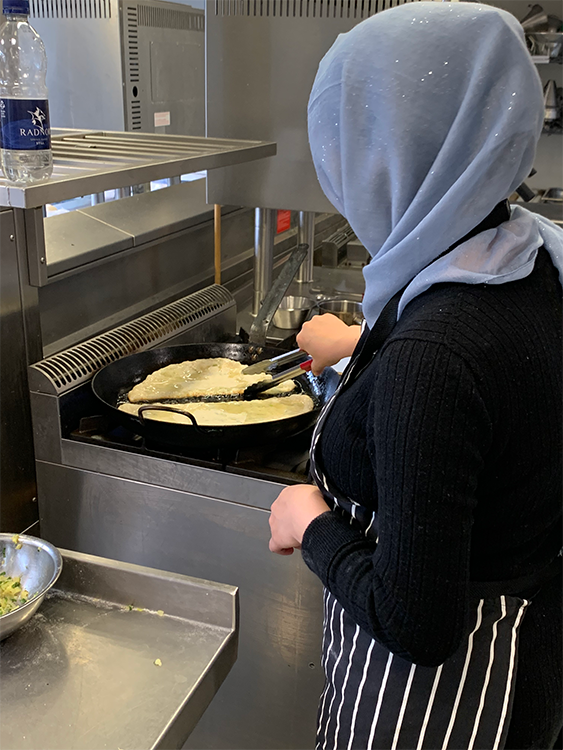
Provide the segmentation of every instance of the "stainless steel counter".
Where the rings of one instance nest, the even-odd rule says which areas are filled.
[[[0,745],[6,749],[75,750],[181,748],[236,659],[238,620],[237,588],[64,550],[62,576],[33,619],[0,645],[0,693],[2,705]]]

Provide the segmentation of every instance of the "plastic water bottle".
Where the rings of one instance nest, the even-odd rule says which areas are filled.
[[[3,12],[7,20],[0,28],[0,165],[6,179],[15,183],[24,184],[48,178],[52,172],[52,158],[48,102],[46,80],[47,61],[43,41],[29,23],[29,0],[3,0]]]

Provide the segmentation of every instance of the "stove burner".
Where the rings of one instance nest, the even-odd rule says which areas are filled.
[[[243,448],[224,448],[208,449],[180,448],[163,444],[158,444],[139,435],[114,422],[109,415],[91,415],[80,419],[79,427],[72,431],[69,436],[73,440],[120,449],[217,470],[265,479],[281,481],[285,483],[303,483],[308,481],[309,473],[309,449],[312,433],[312,428],[281,443]]]

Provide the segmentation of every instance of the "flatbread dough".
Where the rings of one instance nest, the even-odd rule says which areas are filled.
[[[192,398],[210,396],[234,396],[242,394],[248,386],[271,379],[271,375],[262,373],[251,375],[242,374],[245,364],[226,358],[210,358],[193,360],[166,366],[152,373],[143,381],[132,388],[128,395],[128,400],[133,403],[152,402],[160,400]],[[296,387],[292,380],[275,386],[276,390],[272,389],[271,393],[288,393]]]
[[[307,394],[293,394],[288,396],[246,401],[202,402],[173,405],[179,410],[192,413],[198,424],[206,426],[219,426],[253,424],[263,422],[269,422],[294,416],[312,411],[314,407],[314,402]],[[143,414],[144,418],[190,425],[193,424],[189,418],[173,412],[163,411],[156,411],[152,412],[147,410]],[[140,405],[128,403],[123,403],[117,408],[130,414],[137,415]],[[154,406],[166,406],[167,404],[153,403]]]

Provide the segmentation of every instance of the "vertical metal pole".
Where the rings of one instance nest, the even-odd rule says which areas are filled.
[[[215,273],[214,280],[215,284],[221,284],[221,205],[215,203],[214,208],[214,269]]]
[[[303,211],[298,213],[298,244],[308,244],[309,247],[307,257],[299,269],[296,276],[296,281],[302,283],[309,283],[313,281],[314,263],[314,246],[315,224],[315,213]]]
[[[277,211],[272,209],[255,208],[255,237],[254,248],[255,254],[253,303],[252,314],[257,315],[264,299],[272,284],[275,229],[276,223]]]
[[[100,193],[96,193],[91,195],[91,205],[93,206],[105,202],[105,194],[106,193],[102,192]]]

